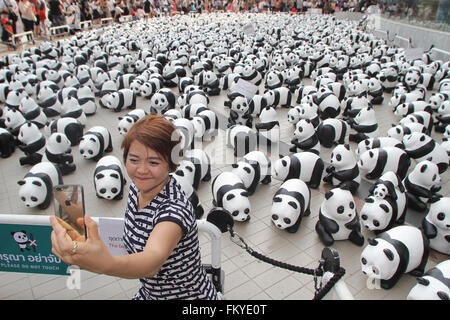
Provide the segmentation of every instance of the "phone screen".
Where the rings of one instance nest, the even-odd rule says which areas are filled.
[[[67,230],[67,232],[72,239],[79,241],[87,238],[86,229],[84,222],[85,207],[84,200],[84,193],[82,185],[57,185],[53,187],[54,197],[54,201],[55,215],[58,219],[59,223]]]

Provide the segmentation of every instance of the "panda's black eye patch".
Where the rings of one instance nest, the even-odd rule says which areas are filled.
[[[339,206],[337,209],[337,213],[342,214],[344,211],[344,206]]]
[[[283,220],[286,224],[290,224],[291,222],[292,221],[288,218],[284,218]]]
[[[100,179],[104,178],[104,175],[100,173],[96,175],[97,180],[98,179]]]
[[[380,224],[378,220],[374,220],[373,222],[374,226],[379,227],[380,225]]]
[[[227,199],[228,201],[234,198],[236,196],[234,194],[230,194],[226,197],[226,201]]]
[[[339,161],[343,160],[342,159],[342,156],[339,154],[336,155],[336,160]]]
[[[279,197],[274,197],[273,202],[282,202],[282,199]]]
[[[355,205],[354,202],[350,202],[349,207],[352,209],[354,209]]]
[[[117,179],[119,179],[119,175],[115,173],[111,174],[110,173],[110,177]]]
[[[103,188],[98,191],[102,194],[106,193],[106,190],[107,189]]]
[[[113,193],[117,193],[118,191],[118,189],[116,188],[112,188],[111,191]]]
[[[367,264],[367,260],[364,258],[362,258],[361,261],[363,265],[366,265]]]
[[[186,169],[191,172],[193,172],[193,168],[189,166],[187,166]]]
[[[437,218],[439,221],[443,221],[445,218],[445,214],[442,212],[440,212],[437,216]]]
[[[36,197],[32,196],[31,199],[33,202],[37,202],[38,200]]]
[[[275,214],[273,214],[272,217],[273,220],[278,220],[279,216]]]

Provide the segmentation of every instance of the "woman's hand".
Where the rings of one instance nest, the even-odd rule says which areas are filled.
[[[51,234],[52,248],[52,252],[66,263],[70,265],[76,265],[83,269],[97,273],[107,273],[113,266],[113,257],[101,239],[98,232],[98,227],[94,220],[85,214],[84,222],[87,228],[88,238],[84,241],[84,237],[80,238],[73,232],[76,232],[68,224],[64,225],[59,223],[57,217],[50,217],[50,219],[53,230]]]

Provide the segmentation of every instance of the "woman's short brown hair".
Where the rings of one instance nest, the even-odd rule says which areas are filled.
[[[134,124],[129,131],[122,142],[121,147],[123,150],[123,161],[126,162],[127,157],[131,143],[136,140],[161,155],[162,158],[168,163],[170,172],[174,172],[176,169],[181,158],[180,148],[179,143],[181,138],[174,125],[163,117],[156,115],[147,115]]]

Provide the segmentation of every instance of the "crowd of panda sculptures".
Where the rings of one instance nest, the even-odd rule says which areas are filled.
[[[46,208],[51,204],[51,186],[63,183],[63,177],[76,171],[72,151],[81,153],[83,160],[97,162],[93,178],[97,196],[109,200],[122,199],[125,182],[121,161],[109,153],[114,149],[111,134],[104,126],[85,127],[87,116],[94,119],[98,113],[118,112],[118,131],[124,136],[135,122],[150,113],[163,115],[178,128],[182,139],[184,156],[174,176],[190,199],[198,218],[203,217],[204,211],[196,191],[203,181],[210,181],[214,205],[225,209],[239,223],[251,223],[250,199],[260,183],[267,184],[275,179],[283,182],[272,198],[271,219],[276,227],[294,233],[299,229],[302,217],[310,215],[311,190],[325,184],[331,185],[321,205],[315,229],[323,245],[330,246],[337,240],[348,240],[358,246],[366,244],[360,228],[366,228],[375,234],[361,253],[361,269],[369,277],[379,277],[382,288],[391,289],[405,272],[422,277],[410,294],[411,298],[449,298],[449,259],[424,274],[430,248],[446,255],[450,254],[450,198],[441,195],[440,177],[448,169],[450,145],[450,63],[434,59],[430,51],[419,58],[408,59],[404,49],[392,46],[359,29],[357,21],[337,20],[334,16],[271,14],[214,14],[191,17],[185,16],[158,18],[114,25],[87,31],[52,43],[48,42],[3,56],[0,61],[1,141],[0,155],[3,159],[22,151],[19,161],[29,172],[18,182],[20,186],[18,201],[29,207]],[[219,131],[224,129],[237,160],[229,170],[212,177],[210,156],[204,151],[192,147],[197,140],[213,143]],[[280,143],[279,111],[287,107],[287,121],[295,128],[288,154],[272,160],[258,145],[263,139],[267,148]],[[386,103],[399,121],[386,132],[381,132],[376,117],[376,108],[386,108]],[[361,183],[361,174],[373,184],[359,213],[353,198]],[[424,213],[421,228],[404,224],[408,208]],[[254,95],[247,95],[236,89],[240,80],[259,88]],[[225,95],[225,105],[210,107],[211,97]],[[328,166],[320,155],[324,148],[331,149],[331,160]],[[217,109],[227,121],[221,127]],[[357,149],[352,150],[349,141],[357,143]],[[387,92],[391,98],[387,104],[384,97]]]

